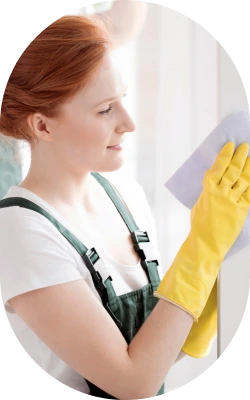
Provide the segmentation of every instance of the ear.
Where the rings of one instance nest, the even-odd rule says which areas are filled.
[[[45,141],[53,141],[49,126],[49,118],[46,117],[39,113],[35,113],[28,117],[27,122],[32,132],[39,138]]]

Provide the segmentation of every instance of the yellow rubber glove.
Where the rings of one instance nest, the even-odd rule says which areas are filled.
[[[203,180],[203,190],[191,213],[191,229],[186,239],[182,245],[173,263],[164,276],[154,296],[169,301],[185,310],[193,316],[195,322],[197,322],[207,302],[216,280],[223,259],[237,238],[245,222],[250,206],[250,157],[248,157],[249,147],[248,143],[242,143],[234,154],[234,142],[228,142],[221,150],[211,169],[207,171]]]
[[[198,358],[202,358],[207,356],[210,352],[212,345],[214,341],[217,336],[217,278],[209,297],[205,307],[202,312],[199,318],[198,322],[193,324],[188,336],[181,350],[190,356]]]
[[[216,280],[205,307],[202,312],[199,318],[198,322],[193,324],[188,336],[181,350],[190,356],[198,358],[202,358],[207,356],[210,352],[214,341],[217,336],[217,278]],[[191,220],[192,218],[194,208],[191,213]]]

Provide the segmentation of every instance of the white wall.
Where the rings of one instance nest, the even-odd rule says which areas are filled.
[[[219,357],[225,350],[234,336],[239,326],[244,313],[249,293],[250,270],[249,266],[250,254],[250,245],[242,251],[225,261],[222,266],[219,276],[219,329],[218,352]],[[219,87],[219,117],[222,119],[234,111],[239,111],[243,110],[249,112],[248,102],[242,81],[232,60],[223,48],[219,45],[219,70],[220,74]]]

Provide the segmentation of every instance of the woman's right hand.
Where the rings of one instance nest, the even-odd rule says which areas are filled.
[[[250,206],[250,157],[248,157],[249,146],[246,142],[239,146],[234,155],[234,142],[228,142],[222,149],[211,169],[206,172],[203,182],[203,190],[191,213],[191,229],[186,239],[179,250],[172,264],[165,274],[158,288],[154,292],[154,296],[171,302],[185,310],[193,316],[195,322],[197,322],[207,302],[216,280],[222,262],[226,254],[238,236],[245,222]]]
[[[210,251],[222,260],[237,238],[241,231],[247,217],[250,206],[250,157],[248,156],[249,148],[248,143],[242,143],[234,153],[234,142],[227,142],[221,150],[216,159],[212,167],[206,173],[203,180],[203,190],[197,202],[191,212],[191,230],[196,234],[198,239],[206,243]]]

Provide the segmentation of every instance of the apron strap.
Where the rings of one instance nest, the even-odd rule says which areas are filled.
[[[159,264],[155,257],[152,244],[146,231],[140,231],[129,209],[125,204],[120,195],[120,198],[117,190],[107,178],[105,178],[96,172],[90,172],[97,180],[102,186],[109,196],[129,229],[134,246],[135,251],[136,251],[142,260],[141,264],[145,271],[150,282],[152,283],[159,282],[159,277],[157,268],[156,268]]]
[[[132,232],[139,229],[129,209],[125,206],[124,202],[119,196],[117,191],[108,179],[95,172],[90,173],[92,174],[101,185],[109,196],[120,214],[128,228],[130,232]]]

